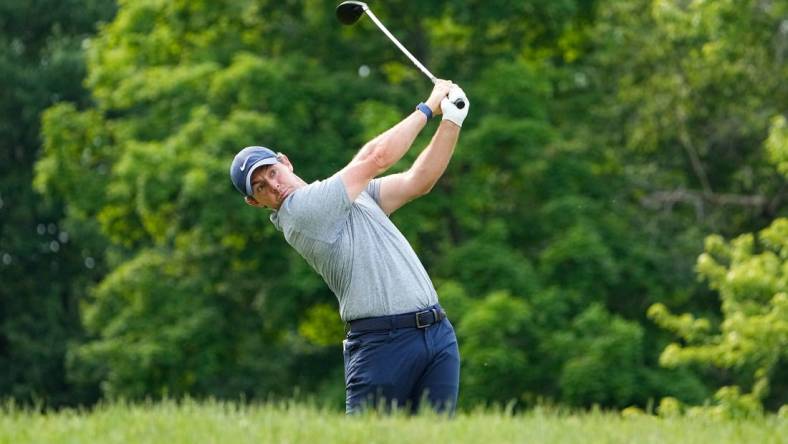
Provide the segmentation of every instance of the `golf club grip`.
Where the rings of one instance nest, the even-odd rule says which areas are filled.
[[[465,101],[461,98],[459,98],[452,102],[458,109],[463,109],[465,106]],[[437,83],[438,79],[432,75],[428,75],[433,84]]]

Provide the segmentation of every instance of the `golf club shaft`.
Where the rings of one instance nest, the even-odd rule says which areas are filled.
[[[366,3],[355,1],[346,1],[339,5],[337,9],[337,16],[340,21],[345,24],[351,24],[357,21],[363,11],[375,24],[411,61],[414,65],[418,68],[431,80],[433,84],[437,83],[437,78],[401,44],[397,38],[393,35],[387,29],[371,10]],[[462,109],[466,106],[463,98],[457,98],[452,102],[458,109]]]
[[[397,38],[390,33],[386,27],[382,24],[371,10],[365,6],[364,11],[377,26],[411,61],[433,82],[433,84],[437,82],[437,78],[421,63],[399,42]]]

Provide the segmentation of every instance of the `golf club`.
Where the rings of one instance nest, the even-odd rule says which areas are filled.
[[[419,68],[434,84],[438,79],[404,47],[388,30],[379,20],[371,10],[366,3],[358,1],[345,1],[338,5],[336,9],[336,14],[339,21],[345,25],[351,25],[357,22],[363,13],[366,13],[369,17],[386,36],[412,61],[414,65]],[[457,108],[461,109],[465,107],[465,102],[461,99],[457,99],[454,103]]]

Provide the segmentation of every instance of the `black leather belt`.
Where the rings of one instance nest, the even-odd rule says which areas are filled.
[[[440,306],[436,305],[422,311],[389,316],[376,317],[353,320],[348,323],[350,332],[355,332],[379,330],[388,330],[400,328],[425,328],[441,321],[446,318],[446,313]]]

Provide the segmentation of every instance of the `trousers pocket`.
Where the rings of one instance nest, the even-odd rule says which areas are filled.
[[[345,382],[346,388],[349,383],[350,378],[352,375],[354,367],[353,363],[353,359],[359,348],[363,345],[359,339],[347,338],[342,341],[344,366]]]
[[[345,384],[346,388],[352,385],[359,384],[368,379],[373,373],[368,373],[379,365],[381,347],[385,347],[392,339],[392,331],[386,330],[384,331],[371,331],[365,332],[349,333],[343,343],[343,352],[345,376]]]

